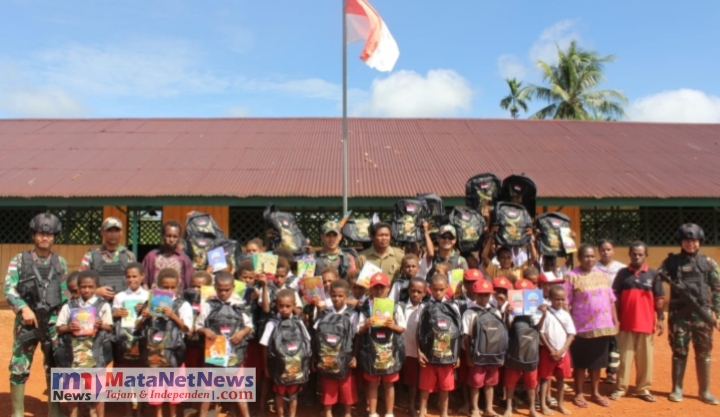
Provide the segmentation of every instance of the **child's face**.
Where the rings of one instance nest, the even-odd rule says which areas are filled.
[[[246,253],[249,254],[256,254],[260,253],[260,249],[256,244],[252,243],[251,243],[246,246]]]
[[[510,252],[506,250],[503,250],[503,251],[499,253],[497,257],[498,261],[500,264],[501,268],[506,269],[511,267],[512,265],[512,256]]]
[[[231,281],[216,281],[214,285],[217,298],[222,302],[226,302],[231,297],[234,287],[234,283]]]
[[[478,269],[480,265],[478,260],[475,256],[471,255],[466,258],[466,261],[469,269]]]
[[[373,298],[384,298],[387,291],[388,287],[387,287],[383,285],[374,285],[370,290],[370,294],[371,294]]]
[[[433,298],[437,301],[442,301],[446,294],[447,286],[447,282],[433,282],[430,287],[431,294]]]
[[[205,285],[207,285],[206,281],[204,277],[193,277],[192,281],[191,282],[191,289],[193,289],[197,291],[200,291],[201,287]]]
[[[507,290],[504,288],[496,288],[495,291],[495,296],[498,302],[499,306],[503,305],[507,300]]]
[[[489,303],[490,299],[490,294],[485,293],[479,294],[481,293],[475,293],[475,301],[478,305],[482,306],[486,306]]]
[[[283,287],[287,279],[289,272],[287,268],[282,267],[278,267],[276,271],[275,279],[275,283],[278,288],[279,288]]]
[[[74,281],[70,281],[67,283],[67,287],[68,291],[70,294],[71,299],[76,299],[80,297],[80,294],[78,284],[76,280]]]
[[[406,245],[405,244],[404,251],[406,254],[412,254],[419,255],[420,253],[420,247],[418,243],[410,243]]]
[[[426,293],[426,285],[418,282],[412,282],[408,288],[409,298],[413,305],[418,305],[422,300]]]
[[[558,310],[562,308],[563,308],[566,299],[566,295],[564,290],[557,290],[552,294],[551,299],[551,304],[553,309]]]
[[[322,275],[323,289],[324,287],[325,294],[330,294],[330,289],[332,282],[334,282],[337,278],[334,274],[330,273],[326,273]]]
[[[178,282],[178,278],[166,277],[164,278],[163,278],[159,285],[160,289],[164,289],[163,290],[175,292],[177,290]]]
[[[353,296],[356,300],[360,300],[365,294],[367,290],[363,287],[359,285],[353,285],[352,288],[352,292]]]
[[[348,295],[346,290],[342,288],[337,288],[330,291],[330,295],[335,311],[339,311],[345,306],[346,300]]]
[[[95,295],[96,285],[94,279],[90,278],[86,278],[78,281],[79,291],[80,295],[85,302]]]
[[[548,272],[552,272],[556,270],[557,268],[557,259],[554,257],[548,257],[544,259],[543,267],[544,271]]]
[[[540,289],[542,289],[544,298],[549,298],[549,292],[551,285],[547,283],[542,283],[544,284],[540,284]]]
[[[241,280],[247,284],[247,286],[254,286],[255,282],[255,272],[253,271],[249,271],[243,270],[239,275],[240,280]]]
[[[539,274],[531,274],[524,277],[527,279],[531,281],[536,287],[539,276]]]
[[[467,296],[471,298],[473,293],[472,289],[474,282],[472,281],[463,280],[463,285],[464,291]]]
[[[125,275],[126,277],[126,281],[129,287],[132,291],[136,291],[140,286],[140,284],[145,277],[135,268],[131,268],[126,271]]]
[[[295,305],[293,297],[287,296],[283,297],[278,297],[276,300],[276,306],[279,313],[283,318],[288,318],[292,315]]]
[[[419,267],[417,260],[413,259],[409,259],[404,262],[402,269],[403,275],[404,275],[409,278],[413,278],[416,277],[417,273],[418,273]]]
[[[448,268],[446,266],[442,265],[438,265],[437,267],[436,265],[436,273],[439,274],[447,276],[448,272]]]

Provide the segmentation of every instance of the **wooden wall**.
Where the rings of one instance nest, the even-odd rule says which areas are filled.
[[[180,222],[184,227],[188,213],[192,211],[198,211],[210,214],[215,220],[218,225],[228,236],[229,232],[229,206],[164,206],[162,210],[162,218],[163,222],[174,220]]]

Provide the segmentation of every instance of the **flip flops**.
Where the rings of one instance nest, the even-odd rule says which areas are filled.
[[[588,408],[588,405],[584,398],[578,397],[574,397],[572,400],[573,405],[574,405],[579,408]]]

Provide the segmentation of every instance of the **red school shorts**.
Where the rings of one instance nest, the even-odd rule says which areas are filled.
[[[384,375],[372,376],[365,371],[363,374],[364,380],[370,382],[374,382],[393,383],[399,381],[399,371],[391,374]]]
[[[273,390],[275,393],[284,397],[291,397],[297,394],[300,390],[301,384],[288,385],[286,386],[277,384],[273,384]]]
[[[469,370],[466,384],[472,388],[481,388],[485,386],[494,386],[498,384],[499,380],[499,366],[474,366]]]
[[[403,379],[404,385],[411,386],[417,386],[419,382],[419,365],[418,358],[407,356],[402,369]]]
[[[357,401],[357,393],[355,385],[355,379],[353,373],[349,373],[344,380],[338,380],[320,376],[321,397],[322,405],[333,405],[339,402],[344,405],[354,405]]]
[[[536,368],[534,371],[522,371],[511,369],[505,367],[504,378],[505,378],[504,385],[507,388],[514,388],[522,376],[525,388],[529,389],[533,389],[537,388],[538,384],[538,372]]]
[[[549,349],[542,346],[541,345],[539,354],[538,377],[541,380],[545,380],[550,379],[553,375],[557,378],[572,378],[572,373],[570,355],[567,353],[562,357],[560,361],[555,361],[551,358]]]
[[[452,364],[444,365],[431,365],[430,364],[420,368],[420,380],[418,386],[421,391],[433,392],[440,391],[451,391],[455,389],[454,372],[454,367]]]

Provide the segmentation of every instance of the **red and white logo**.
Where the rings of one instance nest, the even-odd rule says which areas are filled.
[[[443,330],[447,329],[447,324],[446,320],[442,319],[439,319],[437,323],[439,328]]]
[[[337,343],[338,337],[334,335],[327,335],[326,338],[327,342],[333,344]]]
[[[293,343],[288,343],[287,348],[288,351],[290,352],[294,352],[298,350],[298,344],[295,342],[291,342]]]
[[[413,213],[415,210],[415,205],[411,204],[409,204],[406,206],[406,210],[411,213]]]

